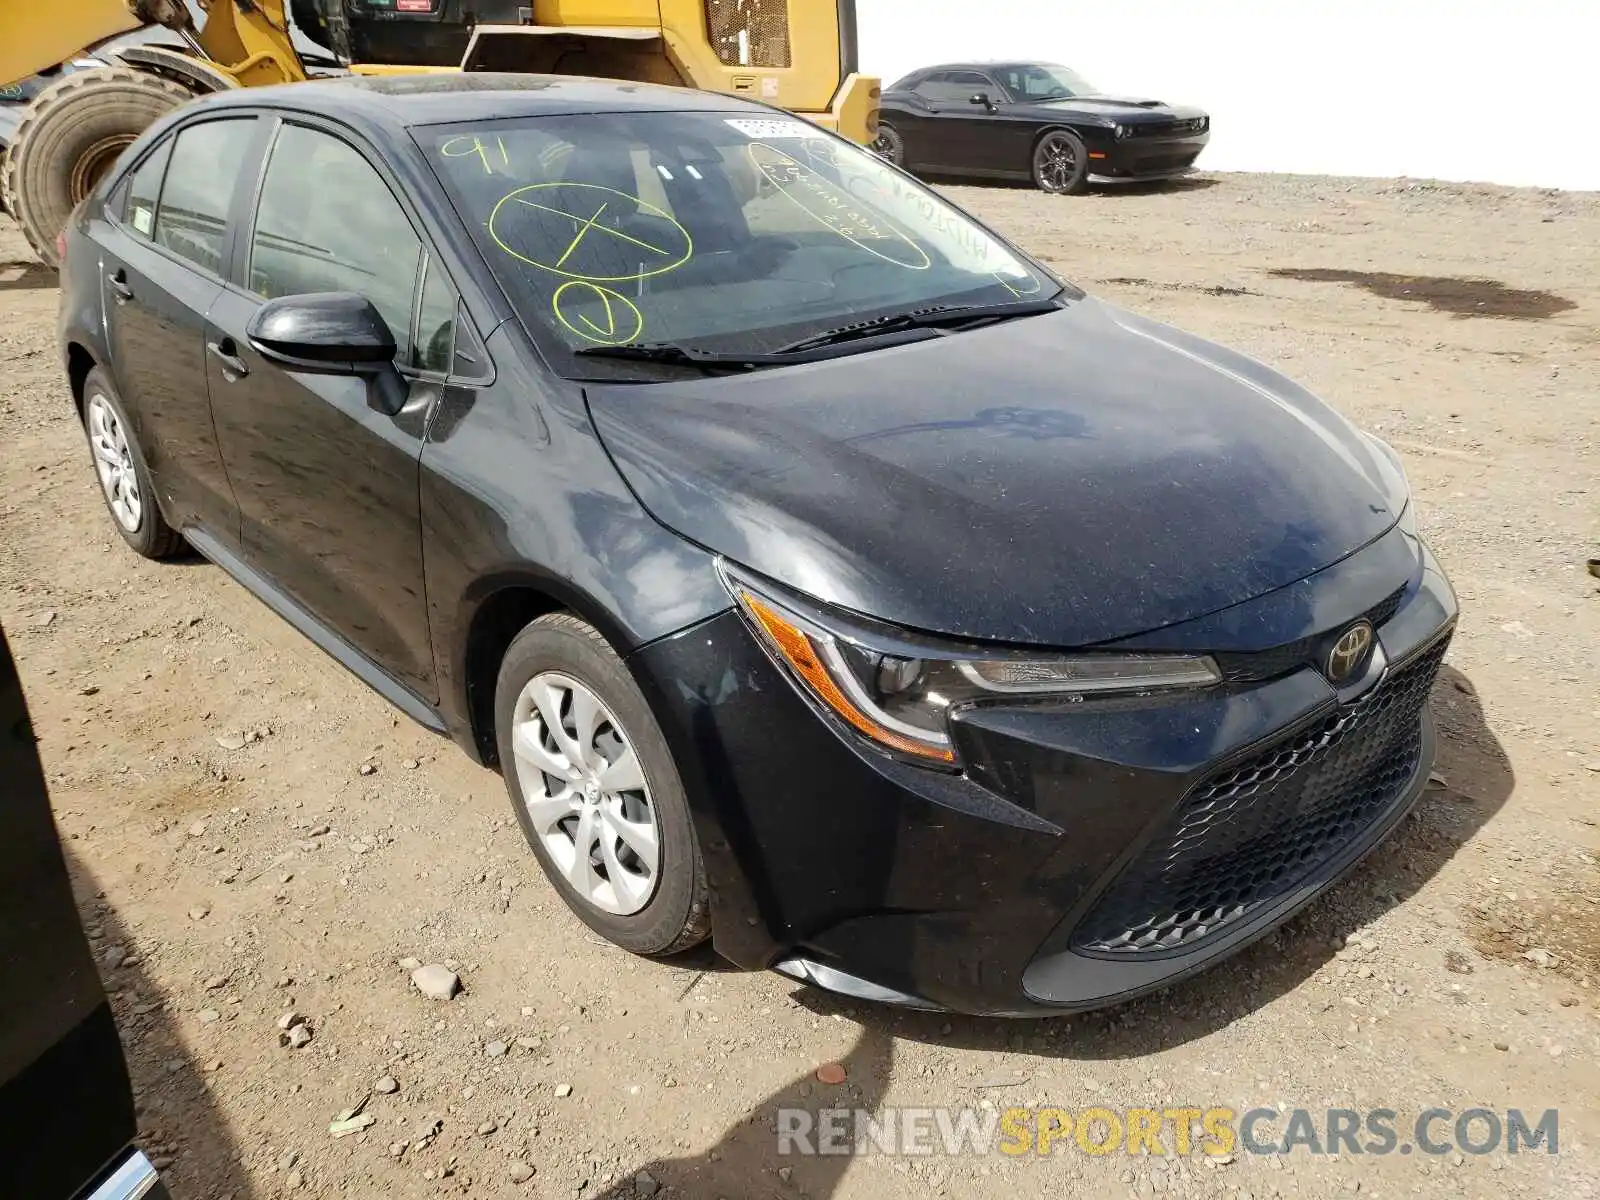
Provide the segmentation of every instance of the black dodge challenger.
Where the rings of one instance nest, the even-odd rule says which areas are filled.
[[[1209,140],[1210,118],[1203,110],[1150,100],[1104,95],[1069,68],[1044,62],[944,64],[918,70],[896,82],[882,95],[880,131],[874,149],[886,159],[911,171],[998,178],[1031,178],[1042,191],[1076,194],[1093,179],[1142,180],[1168,178],[1187,172]]]

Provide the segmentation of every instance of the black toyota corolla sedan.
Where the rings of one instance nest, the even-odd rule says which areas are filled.
[[[943,175],[1027,180],[1048,193],[1078,193],[1092,180],[1135,181],[1166,179],[1187,173],[1210,139],[1210,118],[1203,110],[1153,100],[1105,95],[1069,67],[1036,61],[944,64],[915,71],[884,90],[875,150],[889,161],[913,171]]]
[[[981,1013],[1038,1013],[1100,1005],[1186,975],[1260,936],[1325,888],[1397,823],[1422,788],[1435,750],[1425,701],[1456,616],[1452,592],[1417,535],[1398,458],[1288,380],[1238,354],[1092,299],[877,156],[775,110],[727,97],[611,82],[476,75],[320,83],[231,93],[176,111],[134,145],[65,232],[60,347],[112,522],[135,551],[158,558],[191,544],[399,708],[502,772],[532,852],[566,903],[596,931],[638,954],[669,954],[710,936],[724,957],[859,996]]]

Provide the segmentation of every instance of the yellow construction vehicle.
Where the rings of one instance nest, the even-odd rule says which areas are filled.
[[[879,82],[857,74],[854,0],[429,0],[195,0],[0,0],[0,86],[24,79],[115,37],[152,25],[171,32],[173,44],[120,45],[106,66],[66,73],[31,99],[0,165],[0,206],[14,214],[34,251],[54,265],[56,236],[78,201],[143,129],[178,104],[210,91],[302,81],[317,72],[317,63],[296,49],[295,30],[331,52],[326,67],[367,75],[433,70],[484,70],[591,75],[671,84],[741,94],[787,108],[863,143],[875,137]]]

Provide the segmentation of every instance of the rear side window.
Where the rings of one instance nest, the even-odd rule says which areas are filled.
[[[123,222],[142,237],[150,238],[154,230],[157,205],[163,177],[171,153],[172,139],[168,138],[152,151],[131,175],[126,190],[126,200],[122,215]]]
[[[385,318],[396,340],[399,363],[411,362],[410,330],[413,300],[421,258],[421,242],[404,211],[376,169],[351,145],[329,134],[301,126],[283,125],[276,140],[263,184],[251,246],[249,278],[251,290],[268,299],[312,292],[343,291],[364,294]]]
[[[154,221],[154,241],[215,275],[223,274],[222,259],[228,212],[255,124],[255,118],[215,120],[184,128],[175,137]]]

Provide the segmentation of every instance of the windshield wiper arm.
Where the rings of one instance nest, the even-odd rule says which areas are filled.
[[[706,350],[682,343],[625,343],[621,344],[588,346],[574,351],[575,356],[614,358],[698,367],[740,369],[791,362],[788,356],[777,357],[762,353],[729,353]]]
[[[974,325],[1056,311],[1061,307],[1058,293],[1047,299],[1029,299],[988,304],[940,305],[903,313],[893,314],[828,330],[780,347],[771,353],[778,355],[793,354],[853,340],[917,328],[936,328],[970,323]]]
[[[970,327],[1002,320],[1059,310],[1059,293],[1049,299],[1032,299],[992,304],[942,305],[876,318],[826,331],[766,352],[713,351],[685,343],[630,343],[588,346],[574,351],[575,356],[615,358],[713,369],[746,370],[804,361],[811,352],[855,340],[896,334],[919,329],[938,329],[955,324]]]

